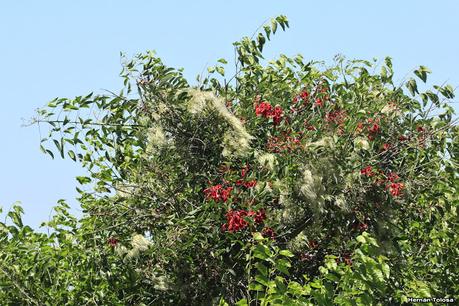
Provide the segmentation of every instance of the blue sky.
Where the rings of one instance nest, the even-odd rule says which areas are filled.
[[[21,201],[25,210],[24,222],[35,227],[48,218],[57,200],[63,198],[71,204],[75,213],[79,213],[75,190],[76,182],[74,177],[85,173],[81,167],[69,160],[53,160],[39,151],[39,132],[37,127],[21,127],[22,118],[28,119],[34,115],[34,110],[56,97],[71,97],[105,89],[116,91],[121,88],[119,52],[123,51],[130,55],[147,50],[154,50],[169,66],[185,68],[185,75],[191,80],[219,58],[233,59],[232,42],[252,33],[268,18],[281,14],[288,15],[291,27],[287,32],[277,35],[266,48],[266,57],[270,58],[279,54],[294,55],[300,53],[307,59],[330,61],[338,53],[350,58],[366,59],[392,57],[397,79],[401,80],[417,65],[427,65],[433,72],[430,80],[436,84],[447,82],[455,87],[459,85],[459,1],[449,1],[272,1],[145,1],[37,1],[5,0],[0,3],[0,62],[2,70],[0,74],[0,204],[6,211],[14,201]]]

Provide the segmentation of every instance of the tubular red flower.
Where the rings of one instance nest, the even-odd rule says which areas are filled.
[[[239,210],[237,211],[229,210],[226,215],[227,221],[227,225],[226,227],[229,232],[235,232],[240,230],[243,229],[248,226],[248,225],[247,221],[243,218],[247,216],[247,212],[244,210]]]
[[[262,231],[262,233],[263,237],[270,238],[274,240],[276,236],[276,235],[273,229],[269,227],[265,227]]]
[[[219,202],[221,201],[226,202],[230,197],[233,187],[229,187],[225,188],[220,184],[213,186],[204,189],[204,192],[207,200],[213,199],[214,201]]]
[[[273,119],[274,124],[277,125],[281,122],[282,118],[283,112],[282,108],[280,106],[276,106],[273,111],[269,114]]]
[[[370,177],[374,175],[374,173],[372,169],[372,166],[368,166],[360,170],[361,175],[362,175]]]
[[[301,99],[304,101],[306,101],[308,99],[309,95],[309,93],[305,90],[301,92],[300,95]]]
[[[388,188],[392,196],[396,197],[401,195],[402,191],[404,188],[404,184],[402,183],[390,183],[386,188],[387,190]]]
[[[243,185],[247,188],[251,188],[255,186],[257,182],[256,180],[251,180],[253,181],[248,181],[243,183]]]
[[[262,102],[256,106],[255,111],[257,116],[259,116],[268,117],[272,110],[272,107],[270,103],[266,102]]]
[[[111,237],[109,238],[108,238],[107,242],[111,247],[115,247],[118,243],[118,240],[116,238],[112,237]]]
[[[254,219],[255,223],[257,223],[258,224],[263,222],[266,218],[266,214],[264,209],[261,209],[255,214]]]
[[[380,127],[379,125],[375,123],[376,124],[374,124],[367,130],[371,133],[375,134],[380,132]]]

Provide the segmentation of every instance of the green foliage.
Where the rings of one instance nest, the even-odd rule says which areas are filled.
[[[0,300],[12,305],[259,305],[397,305],[412,297],[454,297],[459,291],[457,220],[459,133],[449,101],[455,96],[451,86],[436,86],[423,92],[414,77],[398,88],[393,81],[393,66],[389,57],[381,64],[336,56],[332,65],[282,55],[268,62],[262,54],[265,45],[279,29],[284,30],[290,26],[285,16],[279,16],[260,28],[260,32],[234,43],[237,58],[233,77],[224,58],[209,68],[207,77],[197,79],[199,85],[191,86],[179,70],[167,66],[152,52],[137,55],[132,61],[123,56],[123,89],[117,93],[89,94],[70,99],[56,98],[38,112],[36,123],[49,126],[49,133],[39,147],[46,155],[69,158],[85,167],[88,175],[77,177],[79,197],[85,215],[79,221],[68,214],[68,205],[60,201],[53,219],[47,224],[50,234],[37,233],[21,223],[21,207],[16,206],[8,213],[9,221],[0,225]],[[428,68],[420,66],[413,76],[427,83]]]
[[[379,255],[378,246],[375,240],[365,232],[350,244],[355,248],[353,259],[346,264],[338,262],[338,257],[331,255],[325,257],[323,266],[319,268],[320,274],[311,280],[308,275],[303,275],[303,279],[296,281],[289,272],[291,265],[289,259],[295,255],[287,250],[281,250],[266,239],[254,237],[257,243],[251,247],[249,260],[257,260],[249,265],[250,282],[248,286],[249,297],[237,302],[242,305],[250,305],[256,302],[262,305],[366,305],[373,304],[384,305],[383,301],[387,300],[386,293],[386,284],[390,275],[390,269],[386,257]]]

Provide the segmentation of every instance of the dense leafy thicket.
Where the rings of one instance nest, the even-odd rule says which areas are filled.
[[[198,305],[206,304],[271,305],[384,305],[405,303],[409,297],[453,297],[459,293],[458,248],[458,159],[459,131],[453,120],[453,109],[447,104],[454,96],[452,86],[434,86],[433,90],[421,91],[416,82],[425,82],[430,71],[422,65],[401,87],[394,83],[391,59],[387,58],[381,63],[360,60],[348,61],[338,55],[332,65],[282,55],[276,60],[267,62],[262,55],[263,46],[279,28],[288,28],[287,18],[279,16],[263,27],[262,32],[234,44],[237,53],[236,72],[232,78],[225,78],[225,60],[221,59],[197,85],[191,86],[179,70],[168,67],[151,51],[124,62],[122,74],[125,86],[118,94],[81,96],[74,99],[55,99],[38,112],[37,123],[50,125],[49,137],[42,141],[42,150],[49,155],[60,154],[81,163],[88,171],[88,177],[77,177],[84,216],[80,221],[68,214],[66,202],[60,202],[53,219],[47,224],[52,234],[37,233],[22,224],[20,206],[8,213],[12,223],[0,225],[0,300],[9,305]]]

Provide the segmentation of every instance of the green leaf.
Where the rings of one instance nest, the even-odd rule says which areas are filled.
[[[240,300],[234,305],[239,306],[248,306],[248,303],[246,299],[242,299]]]
[[[419,93],[418,90],[416,81],[414,79],[410,79],[406,84],[406,86],[410,92],[412,96],[415,96],[417,92],[418,93]]]
[[[276,19],[272,19],[271,22],[271,27],[273,34],[275,34],[277,30],[277,23]]]
[[[77,180],[81,185],[90,183],[91,181],[92,180],[88,177],[82,176],[77,176],[76,178]]]
[[[262,35],[264,34],[259,33],[258,36],[257,41],[258,39],[258,48],[260,51],[260,53],[263,49],[263,45],[264,46],[266,40],[264,36]]]
[[[265,286],[269,286],[269,280],[266,276],[262,275],[259,275],[259,274],[255,276],[255,280],[259,283]]]
[[[414,71],[415,75],[417,76],[425,83],[427,79],[427,74],[431,73],[431,72],[428,68],[424,66],[420,66],[420,68]]]
[[[220,58],[219,60],[218,58],[218,62],[222,63],[223,64],[227,64],[227,62],[224,58]]]
[[[268,269],[263,263],[259,262],[258,261],[255,265],[256,269],[264,276],[268,276]]]
[[[270,258],[272,254],[271,253],[268,247],[260,244],[258,244],[254,249],[254,257],[264,260]]]
[[[76,157],[74,151],[70,150],[68,152],[69,157],[73,160],[76,161]]]
[[[454,98],[454,90],[452,86],[448,84],[448,85],[442,87],[438,86],[434,86],[434,88],[438,90],[444,97],[450,99]]]
[[[224,67],[219,66],[217,67],[216,68],[217,73],[218,73],[223,76],[224,76],[225,72],[224,71]]]
[[[362,244],[365,244],[366,242],[366,240],[364,236],[360,235],[356,237],[356,241]]]
[[[249,290],[254,291],[264,291],[265,289],[261,284],[255,283],[251,283],[248,288]]]
[[[254,240],[258,241],[262,241],[264,238],[260,232],[254,232],[253,235]]]
[[[288,257],[294,257],[294,254],[288,250],[281,250],[279,253],[280,255]]]
[[[270,40],[271,28],[268,26],[264,26],[264,29],[267,39]]]

